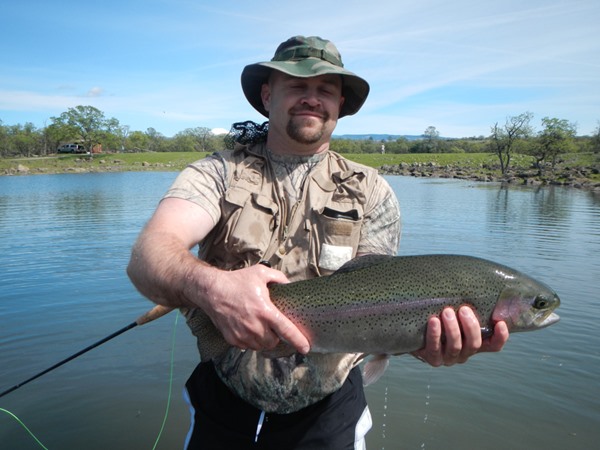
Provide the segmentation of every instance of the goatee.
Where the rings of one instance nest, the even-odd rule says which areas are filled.
[[[289,137],[299,143],[308,145],[317,143],[322,139],[325,129],[325,124],[329,119],[329,114],[324,113],[322,119],[321,117],[319,126],[315,128],[306,123],[307,119],[294,117],[290,118],[287,124],[286,131]]]

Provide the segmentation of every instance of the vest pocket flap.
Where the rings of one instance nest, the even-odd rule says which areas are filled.
[[[254,203],[259,206],[269,211],[274,215],[278,213],[278,208],[277,204],[267,197],[256,193],[253,193],[252,195]]]
[[[251,196],[250,192],[246,190],[237,188],[231,188],[226,191],[225,196],[225,200],[229,203],[235,205],[239,207],[243,207]]]

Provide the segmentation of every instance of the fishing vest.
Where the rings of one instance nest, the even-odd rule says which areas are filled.
[[[227,188],[220,204],[222,214],[219,221],[200,246],[199,257],[210,264],[225,270],[233,270],[268,261],[272,267],[284,272],[291,281],[311,278],[330,274],[356,255],[367,196],[377,176],[376,170],[351,162],[330,151],[311,170],[304,181],[299,202],[289,205],[276,179],[263,144],[251,147],[239,146],[234,150],[222,153],[227,180]],[[184,312],[192,332],[196,335],[202,360],[212,359],[219,376],[230,389],[246,401],[267,412],[288,413],[302,408],[323,398],[341,387],[349,372],[356,363],[358,356],[353,354],[325,354],[294,355],[288,358],[269,359],[254,351],[245,351],[229,346],[204,312],[199,309],[191,309]]]
[[[360,240],[360,234],[369,182],[375,179],[377,171],[351,162],[332,152],[328,152],[325,158],[314,167],[305,180],[300,201],[290,205],[282,193],[266,155],[264,146],[260,145],[250,148],[241,146],[232,152],[223,154],[229,184],[221,203],[221,219],[201,245],[199,256],[210,264],[228,270],[238,269],[266,261],[286,274],[290,280],[305,279],[329,274],[354,257]]]

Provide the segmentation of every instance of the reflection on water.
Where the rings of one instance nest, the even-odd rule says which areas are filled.
[[[446,449],[450,448],[521,449],[594,448],[600,435],[596,428],[600,420],[600,401],[594,391],[600,370],[599,339],[596,326],[597,280],[600,276],[600,196],[566,188],[505,188],[496,184],[479,184],[461,181],[387,177],[401,203],[403,218],[401,254],[458,253],[488,258],[521,270],[551,285],[562,299],[560,323],[541,332],[514,334],[501,354],[479,355],[463,366],[433,369],[408,356],[395,357],[382,380],[366,389],[375,425],[367,438],[369,449]],[[131,322],[151,305],[134,290],[124,272],[133,241],[176,173],[129,173],[7,177],[0,177],[0,392]],[[172,315],[135,329],[1,399],[0,406],[17,414],[50,449],[152,448],[161,423],[168,394],[170,343],[176,316]],[[179,393],[197,360],[195,345],[182,321],[177,325],[173,403],[159,448],[181,448],[189,422],[188,413]],[[39,448],[11,418],[0,414],[0,450]]]

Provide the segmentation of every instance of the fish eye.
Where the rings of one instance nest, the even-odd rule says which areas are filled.
[[[547,298],[541,296],[537,296],[539,297],[536,297],[533,303],[533,307],[537,309],[544,309],[548,307],[550,303]]]

